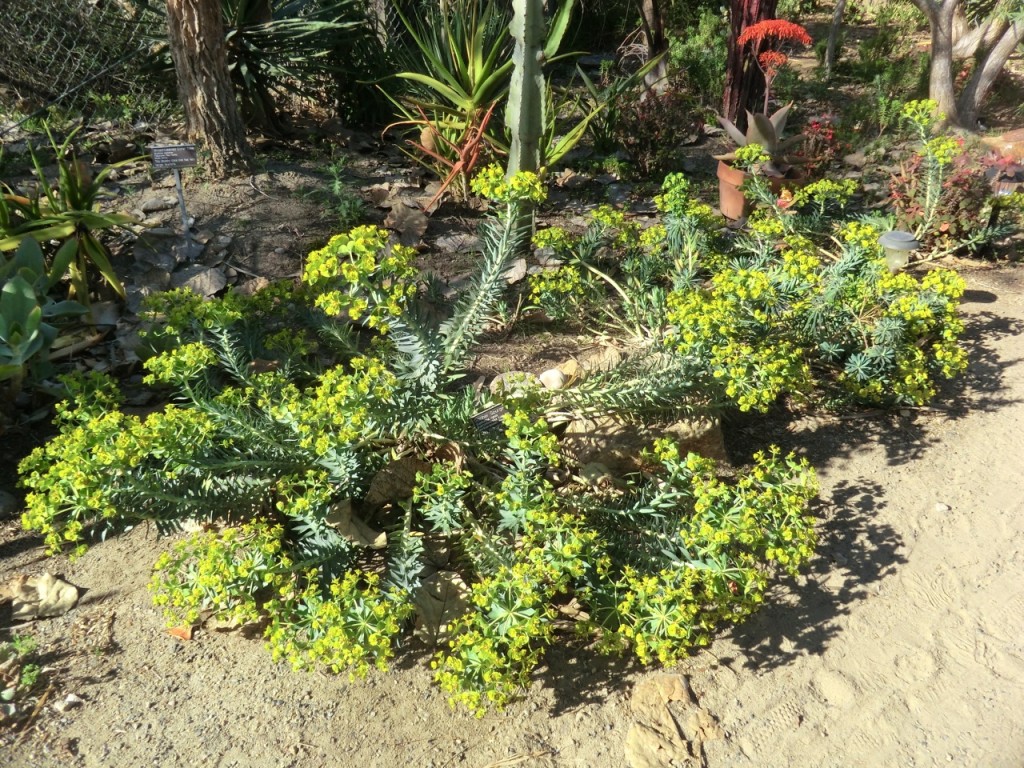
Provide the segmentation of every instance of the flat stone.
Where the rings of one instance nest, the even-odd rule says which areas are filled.
[[[469,252],[477,252],[480,248],[480,239],[475,235],[467,233],[454,233],[438,237],[435,243],[435,247],[439,250],[450,252],[464,253]]]
[[[191,265],[171,275],[171,286],[175,288],[186,288],[203,297],[209,297],[214,295],[225,288],[227,284],[226,276],[221,270],[200,265]]]
[[[526,258],[519,258],[514,261],[504,275],[505,281],[510,285],[521,281],[527,277],[528,269]]]
[[[844,156],[842,161],[846,164],[855,168],[863,168],[867,161],[866,153],[859,151]]]
[[[566,375],[562,371],[557,368],[553,368],[544,371],[539,375],[539,379],[546,389],[553,390],[557,390],[561,389],[565,386],[567,379]]]
[[[147,214],[172,209],[179,203],[175,197],[167,196],[162,197],[152,198],[144,201],[141,206],[141,211]]]
[[[384,226],[398,232],[400,244],[411,247],[418,245],[428,226],[428,220],[423,211],[416,207],[412,207],[404,200],[401,204],[394,204],[385,220]]]

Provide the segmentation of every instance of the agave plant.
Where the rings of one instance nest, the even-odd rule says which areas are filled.
[[[804,140],[804,134],[799,134],[785,139],[781,138],[792,105],[792,101],[771,115],[747,113],[747,130],[744,134],[733,122],[722,116],[716,116],[719,122],[739,148],[754,144],[760,145],[769,157],[769,161],[761,166],[761,172],[769,177],[783,178],[789,173],[797,162],[795,158],[788,155],[788,151]],[[718,160],[728,163],[736,160],[736,151],[714,157]]]
[[[100,201],[107,195],[103,187],[112,171],[136,158],[107,166],[94,175],[88,166],[77,158],[72,144],[76,131],[60,143],[49,133],[50,142],[57,159],[58,177],[52,185],[35,150],[30,148],[35,173],[35,191],[28,195],[22,195],[0,183],[0,253],[16,250],[26,238],[31,238],[42,244],[58,240],[60,244],[49,263],[48,273],[55,283],[68,274],[70,281],[70,296],[85,304],[89,302],[89,277],[93,268],[118,296],[124,297],[124,289],[110,261],[110,252],[100,238],[102,232],[134,223],[135,219],[128,214],[100,211]]]

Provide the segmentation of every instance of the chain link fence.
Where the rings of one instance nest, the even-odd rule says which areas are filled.
[[[54,108],[92,120],[110,120],[129,125],[158,122],[176,108],[167,85],[174,81],[160,75],[154,54],[164,36],[164,3],[141,0],[0,0],[0,131],[0,138]]]

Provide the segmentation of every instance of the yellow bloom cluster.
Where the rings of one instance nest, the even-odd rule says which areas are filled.
[[[291,560],[282,550],[283,528],[261,519],[257,519],[238,527],[230,527],[217,532],[198,532],[176,543],[156,560],[149,585],[154,604],[162,608],[168,626],[193,625],[204,613],[224,621],[242,624],[258,621],[263,614],[262,594],[275,593],[291,581]]]
[[[316,292],[315,304],[329,315],[346,315],[350,320],[384,332],[388,331],[388,319],[399,316],[407,302],[418,290],[414,280],[416,270],[413,264],[414,249],[399,245],[388,246],[388,233],[376,226],[359,226],[348,232],[334,236],[324,247],[309,254],[303,273],[303,282]]]
[[[280,588],[278,598],[267,605],[271,623],[264,634],[274,661],[286,661],[294,670],[309,669],[321,664],[336,672],[348,670],[352,678],[365,676],[372,666],[384,671],[394,654],[393,641],[414,609],[407,596],[394,589],[381,590],[379,575],[354,569],[329,584],[329,595],[324,595],[318,586],[316,570],[306,574],[307,586],[301,590],[289,585]]]
[[[940,120],[944,118],[938,111],[938,103],[931,99],[907,101],[903,106],[901,114],[902,118],[910,123],[922,132],[929,130],[936,120]]]
[[[217,362],[216,353],[203,342],[191,342],[151,358],[143,363],[150,372],[144,379],[145,384],[163,383],[184,386],[196,378],[205,370]]]
[[[529,300],[542,309],[553,319],[566,320],[579,317],[587,296],[587,289],[579,269],[574,266],[562,266],[552,270],[545,270],[531,275],[528,280]]]
[[[491,164],[483,169],[471,182],[471,188],[474,193],[495,202],[509,205],[525,203],[539,204],[545,199],[546,195],[539,177],[534,172],[524,171],[515,173],[511,178],[507,178],[503,169],[498,164]]]

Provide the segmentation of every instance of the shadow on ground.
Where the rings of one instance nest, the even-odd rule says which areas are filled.
[[[838,618],[849,613],[852,606],[878,589],[880,583],[893,574],[906,559],[901,553],[903,539],[893,527],[877,523],[877,515],[886,505],[883,486],[861,477],[856,481],[840,483],[833,491],[830,503],[821,505],[824,521],[819,530],[819,547],[808,573],[779,582],[762,610],[733,630],[733,640],[743,651],[744,667],[761,670],[783,666],[805,654],[821,654],[840,630]],[[725,664],[735,660],[721,659]]]

